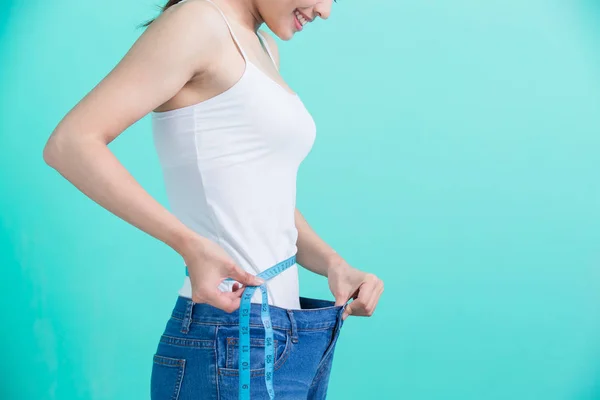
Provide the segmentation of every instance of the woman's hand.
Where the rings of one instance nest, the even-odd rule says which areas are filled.
[[[260,286],[264,281],[239,267],[221,247],[211,240],[201,237],[197,237],[187,247],[185,253],[182,255],[187,266],[192,288],[192,301],[196,303],[206,303],[230,313],[239,308],[241,296],[243,292],[243,285],[252,286]],[[232,292],[223,292],[217,286],[227,278],[231,278],[242,284],[234,283]]]
[[[383,281],[373,274],[361,271],[343,261],[328,268],[328,283],[331,291],[335,298],[335,305],[344,305],[351,298],[355,299],[347,305],[342,317],[344,321],[349,315],[364,316],[371,316],[374,312],[384,288]]]

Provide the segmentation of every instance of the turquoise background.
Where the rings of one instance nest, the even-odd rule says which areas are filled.
[[[317,143],[299,171],[298,206],[314,229],[354,266],[375,273],[384,280],[386,289],[372,318],[351,317],[344,326],[336,352],[328,399],[470,400],[600,400],[600,4],[596,1],[496,1],[360,2],[343,0],[333,6],[331,19],[315,23],[289,42],[279,42],[283,75],[312,113],[318,126]],[[57,123],[120,59],[143,30],[135,26],[156,14],[156,3],[149,1],[5,1],[0,20],[0,147],[0,263],[1,267],[0,399],[148,399],[152,355],[183,279],[182,260],[173,250],[98,206],[42,161],[42,147]],[[109,146],[148,192],[167,205],[161,173],[151,138],[149,117],[143,118]],[[325,279],[301,270],[302,295],[332,298]]]

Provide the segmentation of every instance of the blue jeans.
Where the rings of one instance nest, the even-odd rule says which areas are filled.
[[[238,361],[239,311],[229,313],[204,303],[195,303],[185,297],[179,296],[161,337],[154,357],[151,378],[151,400],[229,400],[238,399],[239,371]],[[275,352],[273,384],[276,399],[289,400],[325,400],[333,359],[334,351],[343,322],[342,313],[346,306],[335,306],[333,301],[300,297],[301,310],[270,306]],[[250,359],[251,377],[250,392],[252,400],[269,399],[265,381],[264,340],[265,333],[261,318],[261,304],[252,303],[250,314]]]

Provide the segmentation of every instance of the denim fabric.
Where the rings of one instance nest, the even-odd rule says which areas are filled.
[[[153,362],[151,381],[151,400],[229,400],[238,399],[239,370],[238,365],[239,311],[228,313],[205,303],[193,303],[189,298],[178,296],[174,309],[160,338]],[[343,322],[342,313],[346,306],[335,306],[333,301],[300,297],[301,309],[286,309],[270,305],[271,320],[273,328],[275,355],[273,381],[276,400],[320,400],[326,397],[335,348]],[[251,400],[270,399],[265,385],[264,352],[264,330],[260,314],[261,304],[251,303],[250,330]]]

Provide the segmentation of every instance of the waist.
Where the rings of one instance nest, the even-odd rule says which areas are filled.
[[[291,227],[270,227],[272,221],[267,221],[263,224],[245,224],[241,222],[236,226],[220,224],[218,220],[213,224],[204,224],[198,221],[181,218],[182,222],[195,232],[219,245],[238,266],[256,276],[270,266],[297,253],[297,244],[298,232],[295,226]],[[286,278],[278,278],[279,282],[289,281],[291,277],[291,271],[285,274]]]
[[[301,309],[287,309],[270,305],[269,310],[273,328],[291,330],[293,322],[295,329],[322,329],[333,328],[336,323],[336,319],[342,306],[335,306],[334,301],[304,297],[299,297]],[[239,325],[239,310],[229,313],[205,303],[195,303],[192,310],[191,323],[213,325]],[[184,319],[189,299],[179,295],[172,312],[172,318]],[[261,304],[252,303],[250,307],[250,325],[263,326],[261,315]]]

